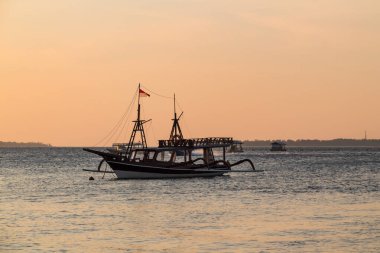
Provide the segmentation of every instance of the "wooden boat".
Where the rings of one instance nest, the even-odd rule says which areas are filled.
[[[166,140],[160,140],[158,147],[151,148],[147,146],[145,135],[144,124],[149,121],[140,119],[140,96],[141,90],[139,85],[139,94],[137,116],[129,142],[118,145],[114,145],[114,149],[103,150],[99,150],[88,148],[84,148],[85,151],[101,156],[103,159],[100,163],[97,170],[90,170],[84,169],[85,171],[100,172],[104,173],[108,171],[101,170],[102,165],[105,161],[119,179],[171,178],[198,177],[208,177],[219,176],[231,172],[256,172],[252,160],[246,159],[230,164],[226,159],[226,148],[233,144],[233,139],[228,137],[197,138],[193,139],[184,139],[178,123],[178,119],[175,111],[173,127],[170,139]],[[253,170],[237,171],[232,171],[232,167],[245,162],[249,163]],[[215,149],[222,149],[223,153],[222,159],[216,160],[214,153]],[[140,134],[141,141],[137,147],[134,142],[136,134]],[[196,156],[199,152],[200,150],[201,156]]]
[[[138,148],[133,150],[129,155],[126,153],[122,154],[118,154],[90,149],[83,150],[102,156],[104,160],[112,169],[118,178],[128,179],[139,178],[166,178],[189,177],[200,177],[217,176],[222,175],[231,171],[231,164],[225,160],[225,150],[230,144],[233,138],[200,138],[196,139],[185,139],[175,142],[171,140],[163,140],[159,141],[159,147],[153,148]],[[222,148],[224,152],[223,160],[216,160],[213,153],[214,148]],[[193,152],[201,149],[202,155],[193,160]],[[176,151],[182,151],[184,155],[178,156]]]

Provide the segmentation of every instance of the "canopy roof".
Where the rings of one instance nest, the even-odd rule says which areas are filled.
[[[210,148],[223,147],[227,147],[233,144],[233,139],[230,137],[210,137],[206,138],[196,138],[192,139],[172,140],[159,140],[159,148],[171,148],[178,149],[187,148],[191,149]]]

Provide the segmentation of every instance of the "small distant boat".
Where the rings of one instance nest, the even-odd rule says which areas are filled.
[[[271,147],[270,151],[286,151],[286,143],[280,141],[276,141],[271,143]]]
[[[230,147],[228,151],[228,153],[240,153],[244,152],[242,145],[243,143],[240,141],[236,141],[238,140],[234,141],[233,142]]]
[[[147,120],[141,120],[140,115],[140,95],[148,94],[140,89],[140,84],[138,90],[139,94],[137,116],[135,124],[128,143],[114,144],[113,149],[100,150],[84,148],[85,151],[101,156],[103,159],[100,163],[97,170],[93,170],[83,169],[86,171],[107,173],[111,171],[101,171],[101,167],[104,161],[111,167],[113,173],[120,179],[170,178],[197,177],[208,177],[219,176],[231,172],[258,172],[250,159],[244,159],[232,164],[226,160],[226,149],[233,143],[233,139],[228,137],[216,137],[202,138],[184,139],[178,123],[178,119],[175,111],[173,127],[169,140],[160,140],[158,147],[148,147],[146,141],[144,127]],[[231,169],[232,167],[245,162],[249,163],[253,170],[244,170],[236,171]],[[217,160],[214,154],[214,149],[223,150],[222,158]],[[141,141],[137,147],[134,141],[137,133],[140,133]],[[199,150],[201,155],[199,156]]]
[[[130,143],[113,143],[112,148],[108,148],[107,150],[112,153],[120,154],[127,151],[129,144]],[[133,149],[137,148],[141,148],[143,147],[141,143],[139,142],[135,143],[133,143]]]

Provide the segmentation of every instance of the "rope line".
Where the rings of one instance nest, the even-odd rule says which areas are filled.
[[[130,107],[128,112],[127,115],[127,116],[121,129],[117,137],[114,142],[118,142],[120,140],[120,136],[121,136],[124,130],[124,129],[129,122],[129,116],[132,114],[128,113],[130,112],[132,107]],[[125,132],[127,132],[126,130]]]
[[[157,140],[154,129],[152,122],[151,120],[149,126],[149,127],[152,131],[154,139],[155,140]]]
[[[136,97],[135,95],[131,102],[129,106],[128,111],[126,116],[125,121],[122,128],[121,129],[118,135],[115,139],[114,142],[118,142],[120,139],[120,137],[122,134],[126,125],[128,125],[130,116],[131,115],[130,113],[132,109],[132,105],[135,103],[137,95]],[[125,132],[127,132],[126,130]]]
[[[169,99],[173,99],[173,97],[171,97],[159,94],[149,89],[145,86],[142,86],[143,88],[152,93],[158,96]]]
[[[97,146],[102,143],[107,144],[110,139],[115,135],[115,133],[122,123],[127,115],[128,115],[132,105],[136,99],[137,92],[135,92],[131,102],[128,106],[121,118],[110,131],[110,132],[93,146],[97,147]]]
[[[129,106],[127,116],[122,128],[121,131],[120,131],[118,136],[115,140],[116,143],[119,139],[120,141],[120,136],[121,136],[123,132],[125,127],[127,128],[125,129],[127,129],[130,122],[129,123],[129,119],[131,115],[130,113],[132,109],[132,105],[133,105],[135,101],[137,96],[135,95],[137,94],[136,92]],[[127,132],[126,130],[124,136],[126,136]],[[124,139],[126,139],[125,137]]]
[[[116,141],[120,140],[124,131],[124,138],[126,141],[127,135],[127,130],[130,124],[129,119],[131,115],[132,106],[136,101],[139,94],[139,90],[137,89],[133,96],[131,101],[122,116],[119,120],[109,132],[109,133],[94,145],[96,148],[99,144],[106,145],[113,139]],[[173,97],[167,96],[157,93],[150,89],[145,86],[141,85],[142,88],[155,95],[167,99],[173,99]],[[149,130],[151,130],[153,134],[154,139],[156,139],[155,132],[153,128],[152,121],[148,126]],[[191,136],[192,134],[185,119],[182,119],[186,129]],[[183,110],[177,99],[176,104],[183,113]],[[145,114],[144,106],[142,106],[142,116],[146,115]],[[144,104],[143,100],[139,100],[142,105]]]
[[[127,110],[120,121],[119,122],[115,130],[109,138],[105,141],[105,145],[110,142],[113,138],[118,132],[120,127],[123,123],[125,120],[125,119],[129,118],[128,115],[129,112],[131,108],[131,105],[134,103],[135,99],[135,95],[133,100],[132,98],[132,100]]]
[[[192,132],[190,130],[186,121],[186,117],[182,116],[183,117],[182,122],[183,122],[186,129],[190,135],[191,136],[192,136]],[[180,105],[178,101],[178,99],[176,99],[176,103],[182,112],[184,111]]]
[[[184,111],[180,105],[178,101],[178,99],[176,99],[176,103],[182,112]]]

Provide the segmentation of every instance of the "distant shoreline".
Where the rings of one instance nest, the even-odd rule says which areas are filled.
[[[273,141],[280,141],[286,143],[286,147],[295,147],[299,148],[312,147],[336,148],[343,147],[380,147],[380,139],[364,139],[360,140],[356,139],[344,139],[322,140],[318,140],[303,139],[299,140],[256,140],[250,141],[252,140],[247,140],[243,141],[243,146],[250,147],[269,147]]]
[[[17,148],[32,147],[30,148],[39,147],[52,147],[52,145],[48,144],[46,144],[38,142],[4,142],[0,141],[0,148]]]
[[[365,140],[351,139],[344,139],[322,140],[311,139],[289,140],[280,140],[246,140],[242,141],[242,146],[248,148],[252,147],[259,148],[263,148],[270,147],[273,141],[281,141],[285,143],[287,147],[298,148],[311,148],[315,147],[326,148],[346,148],[359,147],[363,148],[374,147],[380,147],[380,139],[369,139]],[[53,147],[62,148],[64,147],[73,148],[77,147],[80,148],[85,146],[52,146],[51,144],[47,144],[38,142],[6,142],[0,141],[0,148],[25,148],[44,147],[49,148]]]

